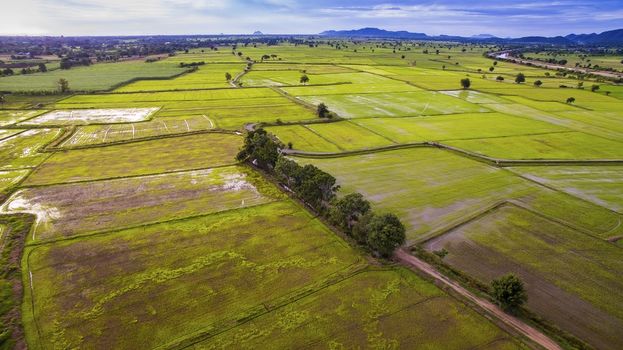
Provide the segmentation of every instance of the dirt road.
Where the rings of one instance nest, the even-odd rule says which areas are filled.
[[[476,304],[483,309],[489,314],[542,347],[549,350],[563,350],[559,345],[544,334],[520,320],[506,313],[496,305],[484,299],[478,297],[461,286],[457,283],[444,276],[427,263],[413,256],[403,249],[398,249],[394,255],[394,259],[402,264],[411,268],[411,269],[425,273],[470,301]]]

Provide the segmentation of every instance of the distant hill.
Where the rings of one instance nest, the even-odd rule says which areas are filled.
[[[496,36],[489,34],[477,34],[479,35],[474,35],[469,38],[478,39],[489,39],[496,38]]]
[[[329,37],[358,38],[379,38],[437,40],[470,41],[474,41],[515,43],[536,44],[563,45],[612,45],[623,44],[623,29],[608,31],[598,34],[594,33],[590,34],[572,34],[565,36],[548,37],[540,36],[532,36],[517,38],[499,38],[490,34],[480,34],[469,37],[453,36],[446,35],[432,36],[422,33],[403,31],[390,31],[382,29],[369,27],[353,30],[331,30],[320,33],[321,36]]]
[[[424,33],[413,33],[405,31],[389,31],[377,28],[361,28],[363,29],[337,31],[333,30],[327,31],[320,33],[320,35],[334,37],[364,37],[387,38],[414,39],[424,39],[429,37]]]
[[[619,29],[617,30],[607,31],[600,34],[593,33],[591,34],[581,34],[579,35],[573,34],[564,37],[576,43],[583,44],[618,44],[623,43],[623,29]]]

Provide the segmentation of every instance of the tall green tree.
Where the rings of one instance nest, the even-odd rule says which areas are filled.
[[[491,284],[494,299],[503,309],[512,311],[524,304],[527,300],[527,294],[523,283],[518,277],[513,274],[508,274],[493,280]]]
[[[463,89],[469,89],[471,85],[471,80],[468,78],[464,78],[463,80],[462,78],[460,82]]]
[[[297,191],[303,200],[317,210],[321,211],[327,208],[330,201],[334,199],[339,188],[336,184],[336,180],[333,176],[310,164],[306,164],[300,171],[300,181],[296,188]]]
[[[326,118],[329,117],[330,113],[329,109],[328,108],[324,103],[320,103],[317,107],[317,113],[318,117],[322,118]]]
[[[406,239],[404,226],[395,214],[388,213],[388,214],[375,215],[368,224],[367,231],[368,231],[367,240],[368,246],[382,256],[386,257],[391,256],[395,249],[402,245]]]
[[[280,180],[284,182],[292,190],[294,190],[300,181],[301,166],[296,162],[292,160],[280,155],[276,163],[275,168],[275,172]]]
[[[249,131],[245,137],[244,143],[242,148],[236,157],[237,160],[242,161],[249,161],[261,168],[267,169],[268,170],[273,169],[278,159],[280,147],[268,134],[264,129],[260,128],[256,130]]]
[[[522,73],[518,73],[515,79],[515,82],[519,84],[524,83],[526,80],[525,75]]]
[[[334,223],[350,233],[353,227],[359,220],[363,216],[369,212],[370,208],[370,203],[359,193],[351,193],[334,202],[331,212],[331,218]]]
[[[300,83],[305,84],[307,84],[308,83],[310,79],[309,78],[306,74],[303,74],[300,78]]]
[[[70,91],[69,83],[67,79],[63,78],[60,78],[57,82],[57,84],[58,88],[61,93],[65,93]]]

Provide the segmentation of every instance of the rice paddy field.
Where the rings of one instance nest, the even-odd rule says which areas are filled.
[[[398,46],[380,42],[343,42],[343,49],[330,46],[239,44],[232,55],[232,46],[189,50],[151,62],[131,61],[0,78],[0,91],[53,91],[59,76],[68,79],[73,92],[67,95],[8,94],[0,107],[0,219],[28,213],[34,219],[24,238],[21,261],[23,297],[19,310],[28,348],[203,349],[311,348],[316,349],[527,349],[536,347],[492,316],[396,262],[378,259],[359,248],[287,193],[276,180],[234,158],[243,144],[245,131],[262,125],[287,147],[284,155],[302,164],[312,164],[334,176],[341,187],[338,196],[360,191],[378,213],[395,213],[406,226],[406,248],[417,246],[431,252],[446,249],[444,263],[485,284],[505,273],[516,273],[525,283],[528,294],[527,310],[596,349],[622,349],[623,289],[623,103],[621,86],[602,81],[598,92],[576,88],[578,80],[534,67],[494,61],[482,54],[494,47],[445,43],[405,42]],[[318,104],[325,103],[335,117],[321,120],[315,113]],[[513,83],[518,72],[526,75],[526,84]],[[194,72],[180,65],[203,61]],[[459,80],[469,77],[472,87],[463,90]],[[0,237],[9,232],[1,220]],[[246,56],[255,61],[247,70]]]
[[[0,78],[0,91],[23,92],[53,92],[58,90],[57,81],[61,78],[68,80],[70,89],[74,91],[95,91],[108,90],[135,79],[166,79],[184,73],[185,69],[171,63],[163,64],[153,64],[140,61],[130,61],[115,63],[100,63],[85,67],[74,67],[67,70],[58,69],[43,73],[9,76]]]

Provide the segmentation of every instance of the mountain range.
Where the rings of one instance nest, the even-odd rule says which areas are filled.
[[[501,38],[488,34],[481,34],[469,37],[453,36],[446,35],[432,36],[422,33],[403,31],[390,31],[377,28],[363,28],[354,30],[331,30],[320,33],[320,35],[327,37],[370,38],[428,40],[441,40],[472,41],[502,43],[535,44],[566,45],[612,45],[623,44],[623,29],[613,30],[600,33],[584,34],[572,34],[565,36],[548,37],[540,36],[532,36],[517,38]]]

